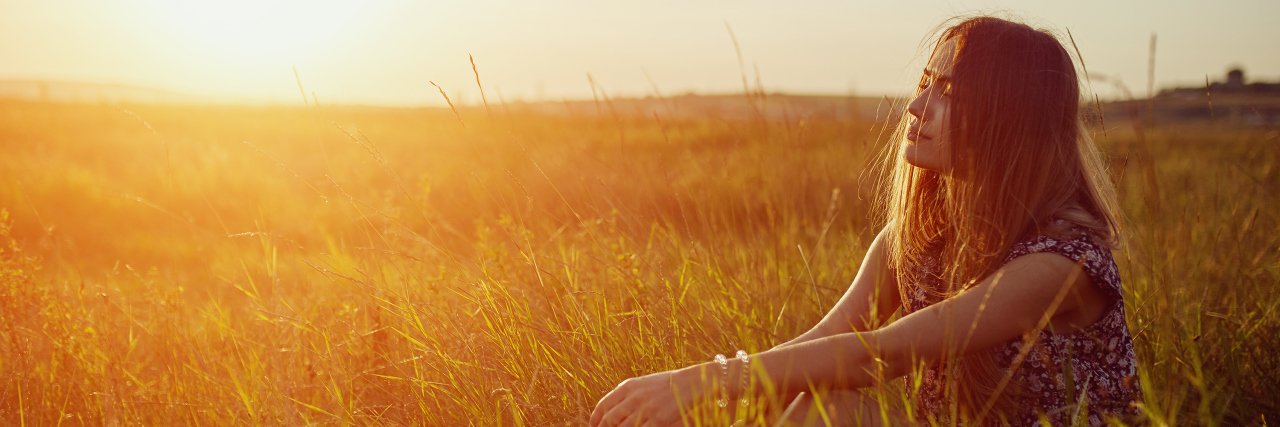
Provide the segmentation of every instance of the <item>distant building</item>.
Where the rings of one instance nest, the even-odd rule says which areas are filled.
[[[1204,87],[1187,87],[1161,90],[1156,98],[1173,97],[1195,97],[1206,96],[1206,91],[1214,95],[1219,94],[1269,94],[1280,95],[1280,83],[1269,83],[1257,82],[1246,84],[1244,72],[1241,68],[1233,68],[1227,73],[1225,82],[1213,82]]]
[[[1198,87],[1186,87],[1161,90],[1151,101],[1150,107],[1153,121],[1170,123],[1191,120],[1209,120],[1233,122],[1248,125],[1270,126],[1280,121],[1280,83],[1248,82],[1243,69],[1233,68],[1227,72],[1225,81],[1214,82]],[[1107,114],[1117,118],[1134,116],[1134,112],[1144,109],[1139,104],[1147,100],[1131,100],[1120,103]],[[1119,105],[1134,105],[1121,109]]]
[[[1237,68],[1229,71],[1227,75],[1227,86],[1234,87],[1238,87],[1244,85],[1244,75],[1243,70]]]

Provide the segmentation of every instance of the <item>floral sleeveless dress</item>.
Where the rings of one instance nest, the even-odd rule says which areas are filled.
[[[1015,245],[1003,263],[1031,253],[1056,253],[1077,261],[1084,257],[1083,271],[1110,300],[1110,304],[1100,319],[1091,325],[1068,335],[1055,335],[1046,330],[1040,332],[1031,349],[1012,378],[1023,390],[1018,406],[1023,410],[1007,419],[1014,426],[1037,425],[1042,415],[1054,425],[1074,425],[1081,420],[1092,426],[1104,425],[1109,416],[1127,420],[1138,415],[1134,403],[1141,400],[1133,343],[1126,323],[1120,279],[1114,259],[1109,251],[1095,244],[1087,233],[1070,240],[1058,240],[1042,236]],[[943,389],[944,371],[940,364],[925,369],[921,374],[920,386],[914,397],[921,415],[944,421],[949,411]],[[904,288],[904,314],[914,313],[939,301],[925,289],[938,289],[941,266],[935,257]],[[1022,348],[1022,338],[1016,338],[997,346],[996,362],[1007,371]],[[1070,363],[1070,378],[1063,366]],[[1073,390],[1066,390],[1071,383]]]

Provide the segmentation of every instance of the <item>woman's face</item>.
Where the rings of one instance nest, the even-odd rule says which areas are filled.
[[[917,167],[928,169],[947,174],[951,169],[950,110],[950,99],[951,73],[956,45],[955,40],[946,40],[937,47],[924,71],[919,94],[908,106],[908,112],[912,117],[906,136],[907,142],[903,154],[907,162]]]

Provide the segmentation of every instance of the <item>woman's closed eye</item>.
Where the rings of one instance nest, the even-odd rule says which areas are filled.
[[[921,81],[917,89],[922,92],[926,90],[931,86],[940,84],[942,85],[940,95],[943,96],[949,96],[951,93],[951,86],[950,82],[942,81],[938,81],[941,79],[936,79],[926,75]]]
[[[931,84],[931,80],[928,76],[924,76],[921,80],[918,86],[918,90],[922,92],[926,90],[929,86]]]

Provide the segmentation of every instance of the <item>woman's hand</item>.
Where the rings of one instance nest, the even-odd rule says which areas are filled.
[[[624,381],[599,401],[592,414],[590,421],[591,427],[638,426],[665,426],[680,425],[682,411],[689,411],[697,395],[701,395],[696,379],[698,378],[696,369],[683,369],[656,373]]]

